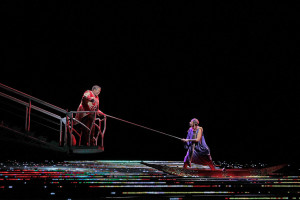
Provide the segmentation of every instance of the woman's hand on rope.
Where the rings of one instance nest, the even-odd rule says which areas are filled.
[[[183,139],[185,138],[181,139],[183,142],[188,142],[188,139]]]

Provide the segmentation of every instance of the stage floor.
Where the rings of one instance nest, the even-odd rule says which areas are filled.
[[[0,199],[63,199],[67,200],[80,199],[124,198],[155,199],[299,199],[300,193],[300,178],[299,169],[294,166],[289,166],[279,174],[270,176],[232,177],[221,178],[203,177],[180,177],[168,174],[145,165],[140,161],[129,161],[131,160],[115,161],[111,160],[105,161],[62,161],[26,162],[10,161],[0,162]],[[162,164],[182,167],[182,161],[142,161],[146,163]],[[233,167],[242,167],[244,166],[235,164]]]

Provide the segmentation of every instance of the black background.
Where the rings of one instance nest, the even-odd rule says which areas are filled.
[[[79,3],[72,1],[55,2],[49,1],[1,1],[1,47],[3,51],[1,55],[1,83],[9,86],[68,110],[76,110],[84,91],[97,84],[103,88],[100,97],[100,108],[104,113],[153,128],[181,138],[185,137],[189,127],[188,122],[195,117],[199,119],[214,160],[253,160],[294,161],[299,159],[299,106],[300,94],[299,90],[298,57],[299,52],[296,9],[295,5],[274,3],[256,4],[252,2],[201,3],[193,1],[176,2],[148,1],[108,1],[104,2],[92,1],[83,1]],[[125,159],[182,160],[185,154],[182,142],[178,140],[108,118],[108,127],[105,139],[105,152],[97,159]]]

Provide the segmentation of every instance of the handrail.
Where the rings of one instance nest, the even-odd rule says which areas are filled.
[[[61,117],[60,116],[45,110],[36,106],[32,105],[31,104],[31,108],[41,112],[48,115],[53,117],[57,119],[61,119]],[[29,106],[29,103],[25,102],[21,100],[11,96],[3,93],[1,92],[0,91],[0,96],[2,96],[12,100],[13,101],[14,101],[25,106]]]
[[[65,115],[67,115],[67,110],[65,110],[56,106],[51,104],[32,96],[5,85],[1,83],[0,84],[0,88],[18,95],[18,97],[22,97],[28,99],[28,101],[27,102],[15,97],[9,95],[2,92],[0,92],[0,96],[1,96],[16,102],[26,107],[25,126],[26,133],[30,131],[30,127],[31,121],[30,123],[31,113],[31,109],[33,109],[59,120],[60,122],[60,127],[59,132],[60,136],[59,143],[62,147],[66,145],[66,141],[62,141],[63,136],[62,117],[57,114],[54,114],[51,110],[51,112],[47,110],[50,109],[55,110]],[[45,110],[35,105],[32,105],[32,101],[33,102],[46,106]],[[65,126],[65,139],[67,136],[67,131]]]
[[[64,114],[68,113],[67,112],[66,110],[58,107],[49,103],[32,96],[31,96],[27,94],[10,87],[5,85],[1,83],[0,84],[0,88],[2,88],[6,90],[14,93],[24,97],[27,98],[29,98],[31,100],[39,103],[46,106],[58,111]]]

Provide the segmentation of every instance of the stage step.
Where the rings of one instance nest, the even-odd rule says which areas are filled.
[[[85,146],[75,146],[70,148],[70,153],[73,154],[93,154],[100,153],[104,151],[104,149],[99,146],[89,146],[91,147]]]

